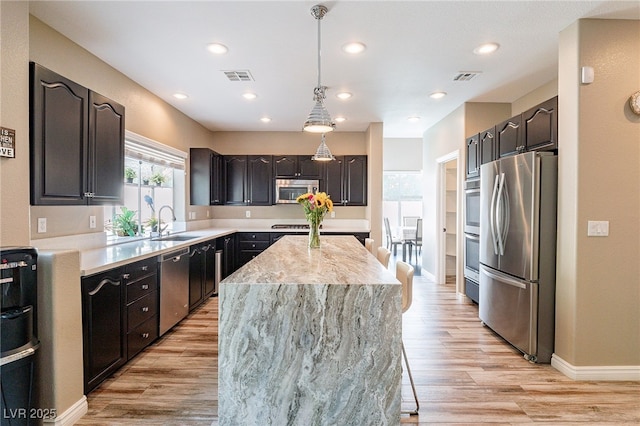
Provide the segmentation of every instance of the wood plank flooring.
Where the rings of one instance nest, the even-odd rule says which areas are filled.
[[[420,405],[419,416],[403,416],[402,423],[426,425],[439,424],[490,424],[503,425],[528,423],[567,424],[640,424],[640,382],[574,382],[548,365],[530,364],[518,352],[487,328],[483,327],[478,319],[477,306],[465,298],[457,295],[453,284],[437,285],[417,275],[414,280],[414,303],[403,319],[403,338],[416,384]],[[174,329],[147,349],[88,396],[89,412],[76,424],[85,425],[217,425],[217,298],[212,298]],[[403,408],[410,409],[413,401],[408,377],[403,374]],[[239,424],[253,425],[250,419],[239,419]]]

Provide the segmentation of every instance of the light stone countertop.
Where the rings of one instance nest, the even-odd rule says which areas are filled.
[[[238,419],[251,419],[252,424],[357,425],[400,424],[401,388],[401,301],[402,285],[354,236],[321,236],[321,248],[308,249],[308,236],[286,236],[222,281],[219,293],[219,306],[218,409],[220,426],[237,424]]]

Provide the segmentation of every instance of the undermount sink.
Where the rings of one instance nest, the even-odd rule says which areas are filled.
[[[176,234],[174,235],[170,235],[162,237],[154,238],[154,241],[187,241],[193,239],[201,237],[197,235],[184,235]]]

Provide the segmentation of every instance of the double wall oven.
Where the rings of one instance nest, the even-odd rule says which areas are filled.
[[[464,199],[465,203],[464,216],[464,264],[465,292],[467,296],[478,304],[479,298],[479,272],[480,228],[480,179],[470,179],[465,182],[465,190]]]

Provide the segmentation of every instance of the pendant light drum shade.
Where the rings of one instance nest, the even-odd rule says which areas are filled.
[[[335,127],[335,123],[331,119],[330,115],[324,105],[325,93],[327,87],[321,84],[321,28],[320,21],[329,10],[323,5],[316,5],[311,8],[311,13],[318,22],[318,83],[314,90],[314,98],[315,104],[303,126],[303,131],[314,133],[325,133],[333,131]]]
[[[325,142],[325,136],[326,135],[322,134],[321,144],[319,146],[315,154],[311,159],[315,161],[331,161],[336,159],[332,154]]]

